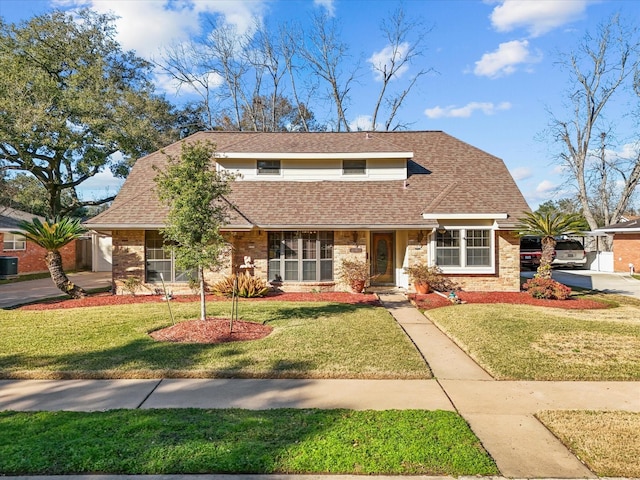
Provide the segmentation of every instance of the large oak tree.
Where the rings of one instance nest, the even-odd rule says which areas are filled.
[[[37,16],[19,24],[9,24],[0,19],[0,170],[29,172],[47,190],[48,216],[63,215],[84,206],[99,205],[112,200],[112,196],[84,201],[77,194],[77,186],[108,167],[116,176],[126,176],[130,167],[130,158],[136,158],[176,139],[179,134],[172,106],[155,93],[151,79],[151,65],[131,52],[124,52],[115,39],[114,17],[83,10],[77,17],[58,11]],[[72,199],[68,202],[61,202],[64,195]]]

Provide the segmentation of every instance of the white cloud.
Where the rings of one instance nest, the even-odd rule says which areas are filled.
[[[387,46],[380,51],[373,54],[367,61],[371,64],[375,77],[375,81],[383,81],[383,72],[390,71],[392,59],[397,64],[402,62],[406,56],[410,47],[408,42],[402,42],[395,51],[391,45]],[[393,78],[399,78],[408,70],[409,66],[406,63],[396,70]]]
[[[496,78],[514,73],[518,64],[531,64],[541,61],[542,57],[541,52],[533,56],[529,50],[529,42],[526,40],[515,40],[500,44],[497,50],[493,52],[484,54],[480,60],[475,63],[474,73],[479,76],[486,76],[492,78]]]
[[[206,14],[221,15],[226,23],[235,26],[240,34],[249,31],[253,26],[255,17],[261,17],[264,6],[263,0],[150,0],[121,1],[105,0],[54,0],[54,4],[67,8],[88,7],[99,13],[113,13],[120,18],[116,18],[117,39],[125,50],[135,50],[138,55],[148,59],[158,56],[164,47],[177,42],[181,42],[193,35],[201,33],[202,16]]]
[[[533,173],[531,169],[527,167],[517,167],[511,171],[511,173],[513,177],[516,181],[519,181],[527,179],[532,177]]]
[[[558,187],[558,186],[549,180],[544,180],[538,184],[536,188],[536,193],[544,195],[553,193]]]
[[[105,169],[87,180],[77,187],[78,194],[81,199],[86,201],[104,198],[117,193],[124,182],[125,179],[114,177],[109,169]]]
[[[534,37],[542,35],[554,29],[582,18],[589,2],[588,0],[555,1],[551,0],[503,0],[494,9],[490,16],[493,27],[500,32],[508,32],[518,28],[524,28]]]
[[[372,116],[368,115],[361,115],[352,120],[349,124],[349,128],[353,131],[372,131]],[[381,128],[381,124],[377,124],[377,128]]]
[[[159,91],[168,94],[174,94],[177,96],[200,96],[204,92],[204,88],[199,92],[196,87],[190,84],[178,82],[174,77],[164,72],[156,72],[154,78],[154,84]],[[220,86],[224,83],[223,77],[213,71],[200,76],[208,85],[210,90],[214,89]]]
[[[433,108],[426,109],[424,113],[428,117],[432,119],[443,118],[467,118],[471,116],[474,111],[480,111],[487,115],[491,115],[501,110],[507,110],[511,108],[511,104],[508,102],[503,102],[497,105],[491,102],[472,102],[462,107],[458,107],[454,105],[443,107],[437,106]]]
[[[335,16],[335,7],[334,0],[314,0],[314,5],[319,6],[325,9],[326,10],[328,15],[332,17]]]

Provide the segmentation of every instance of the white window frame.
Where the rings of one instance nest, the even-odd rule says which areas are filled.
[[[366,159],[342,159],[342,176],[349,177],[360,177],[367,176],[368,172],[368,163]],[[360,162],[358,163],[364,162],[364,168],[362,172],[346,172],[345,164],[348,162]]]
[[[278,177],[282,176],[282,161],[277,159],[261,159],[256,161],[256,175],[262,177]],[[270,169],[262,169],[261,171],[260,164],[262,162],[273,163],[277,162],[278,166],[277,170],[269,168]]]
[[[157,231],[145,231],[145,282],[151,284],[158,284],[163,282],[160,278],[153,279],[153,272],[160,271],[150,267],[162,264],[169,266],[167,272],[170,277],[163,280],[168,283],[189,283],[189,277],[193,277],[197,272],[180,269],[176,264],[174,251],[166,251],[163,247],[158,247],[157,242],[162,239],[162,235]],[[156,246],[150,248],[149,243],[150,240],[156,242]],[[157,255],[150,255],[151,252],[160,253],[160,258],[156,258]],[[165,245],[163,240],[162,246]]]
[[[458,231],[460,240],[459,252],[461,266],[456,266],[438,265],[445,274],[495,274],[496,270],[495,253],[496,229],[489,226],[455,226],[445,226],[446,230],[451,231]],[[479,231],[477,230],[487,231],[489,234],[489,259],[490,265],[486,266],[466,266],[467,254],[467,231]],[[430,255],[433,264],[437,264],[437,238],[438,234],[436,230],[432,236],[430,244]]]
[[[3,236],[3,251],[26,251],[26,238],[24,235],[5,232]]]

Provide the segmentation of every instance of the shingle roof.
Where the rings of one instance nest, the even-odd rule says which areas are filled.
[[[229,227],[249,228],[253,225],[264,228],[299,228],[308,227],[347,228],[352,226],[390,228],[426,228],[433,225],[434,220],[425,220],[421,214],[476,214],[507,213],[508,218],[499,222],[507,229],[525,211],[530,210],[502,160],[439,131],[417,132],[281,133],[219,132],[199,132],[185,141],[209,141],[217,144],[217,152],[325,153],[413,152],[413,159],[408,162],[409,177],[406,183],[402,180],[350,182],[236,181],[229,199],[236,208]],[[168,208],[159,203],[154,192],[154,165],[161,167],[166,164],[166,156],[160,151],[138,160],[110,209],[86,222],[90,228],[149,228],[162,226]],[[181,148],[179,142],[162,149],[169,155],[178,156]]]
[[[636,219],[628,221],[614,224],[599,228],[595,231],[610,232],[614,232],[625,233],[623,232],[633,233],[640,232],[640,219]]]
[[[37,217],[39,220],[44,221],[43,217],[19,210],[10,207],[0,206],[0,230],[5,231],[18,230],[18,223],[21,221],[30,221]]]

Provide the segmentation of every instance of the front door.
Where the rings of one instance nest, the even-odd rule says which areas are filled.
[[[372,232],[372,252],[371,256],[372,278],[371,283],[375,285],[391,285],[395,284],[394,263],[394,244],[393,240],[394,236],[392,232]]]

